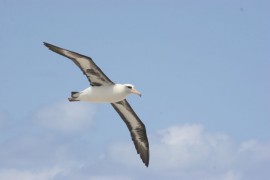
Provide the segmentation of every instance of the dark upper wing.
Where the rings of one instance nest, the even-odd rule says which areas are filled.
[[[114,84],[101,70],[93,61],[91,58],[65,49],[43,42],[45,43],[43,44],[51,50],[72,60],[83,72],[84,75],[86,75],[91,85],[94,86],[107,85]]]
[[[138,154],[140,154],[140,156],[145,165],[148,167],[149,161],[149,145],[146,132],[145,126],[133,110],[127,101],[128,100],[123,100],[115,103],[111,103],[114,108],[118,113],[124,121],[129,129],[130,132],[136,149]]]

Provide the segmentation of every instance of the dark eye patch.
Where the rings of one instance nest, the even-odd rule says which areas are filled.
[[[127,86],[127,88],[132,89],[132,86]]]

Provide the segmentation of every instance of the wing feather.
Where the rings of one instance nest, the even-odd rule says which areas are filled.
[[[86,75],[87,78],[92,86],[94,86],[109,85],[114,84],[101,70],[94,62],[91,58],[72,51],[67,50],[44,42],[44,45],[53,51],[70,59],[80,68],[84,75]]]
[[[115,103],[111,103],[113,107],[124,121],[126,124],[129,130],[136,149],[138,154],[140,154],[140,156],[145,165],[148,167],[149,161],[149,145],[145,126],[133,110],[127,101],[128,100],[123,100]]]

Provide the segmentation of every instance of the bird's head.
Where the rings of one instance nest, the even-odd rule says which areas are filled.
[[[130,84],[125,84],[125,86],[129,93],[132,93],[140,96],[141,98],[141,93],[135,89],[134,85]]]

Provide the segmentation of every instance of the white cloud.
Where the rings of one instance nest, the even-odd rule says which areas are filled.
[[[54,167],[50,169],[40,170],[26,170],[8,169],[1,169],[0,172],[0,179],[7,180],[13,180],[17,179],[24,180],[52,180],[58,174],[62,172],[62,169],[60,168]]]
[[[194,166],[202,166],[205,161],[214,160],[216,161],[211,163],[222,164],[230,162],[232,143],[229,137],[223,134],[210,134],[205,131],[202,125],[194,124],[193,125],[173,126],[162,130],[158,132],[153,136],[149,136],[150,146],[150,166],[159,169],[176,169],[181,168],[185,169],[190,168],[194,168]],[[136,156],[136,152],[132,143],[132,140],[128,143],[118,143],[110,147],[110,156],[115,160],[124,163],[130,163],[134,165],[138,163],[141,160],[138,160],[139,156]]]
[[[196,124],[188,124],[184,125],[171,126],[158,132],[153,136],[149,136],[150,144],[150,164],[149,169],[157,176],[162,176],[173,179],[203,179],[207,180],[211,179],[224,180],[234,180],[253,179],[247,174],[256,174],[255,172],[260,171],[260,167],[265,167],[270,164],[270,148],[269,143],[260,143],[255,140],[251,140],[238,143],[227,135],[219,133],[211,133],[206,131],[202,125]],[[110,146],[109,156],[112,160],[120,163],[121,164],[129,165],[141,171],[143,165],[136,153],[132,144],[130,143],[118,143]],[[178,178],[172,178],[176,176]],[[263,172],[267,173],[268,171]]]
[[[60,102],[62,103],[57,103],[50,106],[45,107],[36,112],[33,118],[35,122],[39,124],[44,127],[49,128],[60,131],[67,132],[76,132],[88,127],[91,126],[95,112],[95,108],[93,106],[88,103],[81,103],[72,102],[74,103],[66,102]]]
[[[93,176],[88,180],[131,180],[131,178],[130,177],[116,176]]]
[[[97,180],[121,180],[154,179],[159,180],[168,179],[175,180],[180,179],[191,180],[195,179],[208,180],[242,180],[267,179],[269,176],[270,154],[269,156],[270,146],[269,142],[262,142],[254,139],[241,142],[237,142],[227,135],[219,133],[212,133],[206,130],[202,125],[198,124],[175,125],[161,130],[153,134],[149,134],[150,150],[150,166],[146,168],[137,154],[132,141],[116,143],[111,141],[109,147],[100,146],[97,138],[96,143],[90,143],[88,139],[81,138],[81,136],[55,133],[50,131],[38,131],[43,127],[30,123],[26,127],[33,129],[37,128],[35,132],[23,131],[19,131],[18,135],[13,135],[0,142],[0,179],[11,179],[64,180],[78,179]],[[85,137],[91,137],[92,132],[86,131]],[[59,107],[55,105],[49,108],[41,109],[49,109],[53,107]]]
[[[242,174],[236,173],[235,172],[231,170],[231,171],[226,172],[225,174],[220,176],[220,177],[214,179],[227,180],[239,180],[243,179],[241,175]]]
[[[244,159],[245,158],[251,159],[253,160],[251,161],[262,162],[266,160],[270,160],[270,143],[263,143],[259,142],[256,140],[250,140],[248,141],[242,142],[239,146],[238,150],[238,154],[241,158],[242,155]]]
[[[202,125],[192,124],[193,125],[173,126],[163,130],[159,131],[156,137],[153,145],[155,149],[158,149],[158,151],[152,151],[153,157],[156,161],[158,167],[161,168],[186,168],[184,169],[194,168],[194,166],[205,166],[204,162],[212,163],[212,165],[222,165],[226,164],[228,166],[232,161],[232,149],[233,143],[231,139],[227,136],[223,134],[211,134],[205,131]]]

